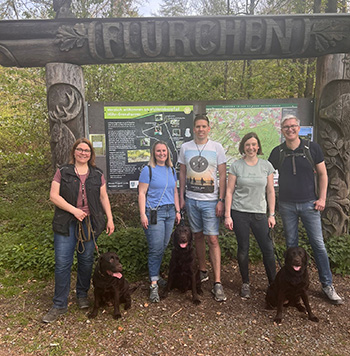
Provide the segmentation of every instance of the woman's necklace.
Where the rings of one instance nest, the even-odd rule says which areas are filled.
[[[82,205],[84,208],[85,204],[85,179],[83,184],[83,181],[82,183],[81,177],[79,173],[78,169],[75,165],[75,171],[81,183],[82,197]],[[86,175],[89,171],[89,168],[88,168],[86,173],[82,175]]]

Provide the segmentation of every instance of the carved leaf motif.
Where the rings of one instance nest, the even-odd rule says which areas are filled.
[[[87,36],[87,31],[84,24],[77,24],[73,27],[64,25],[59,28],[54,43],[60,45],[60,51],[69,51],[75,47],[79,48],[83,47],[84,43],[86,42]]]
[[[327,154],[330,156],[336,156],[338,154],[338,150],[332,148],[332,149],[327,150]]]
[[[326,139],[328,138],[328,133],[326,131],[325,129],[325,131],[321,131],[320,134],[321,138]]]
[[[323,146],[325,146],[323,147],[327,150],[333,148],[333,144],[329,141],[325,141]]]
[[[341,150],[341,146],[342,147],[344,143],[342,139],[339,139],[336,144],[336,145],[339,151],[340,148]]]
[[[315,36],[315,47],[317,51],[321,52],[325,51],[330,47],[334,47],[337,41],[341,41],[343,39],[347,37],[348,29],[346,26],[341,23],[336,23],[332,22],[330,25],[328,21],[317,21],[312,27],[311,31],[311,35]]]

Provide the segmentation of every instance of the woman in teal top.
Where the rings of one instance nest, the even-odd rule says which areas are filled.
[[[243,284],[240,293],[241,297],[250,299],[249,272],[248,268],[249,262],[249,235],[251,230],[263,254],[263,261],[268,279],[270,285],[274,279],[276,272],[276,267],[272,242],[269,236],[269,228],[273,228],[275,224],[275,193],[273,183],[273,177],[274,167],[266,160],[259,159],[258,155],[262,154],[262,150],[260,141],[256,133],[252,132],[245,135],[239,145],[239,152],[244,156],[232,164],[229,170],[228,180],[225,203],[225,227],[235,232],[238,246],[237,257]],[[269,216],[266,215],[268,204]]]

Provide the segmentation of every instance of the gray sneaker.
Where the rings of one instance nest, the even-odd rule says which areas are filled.
[[[241,288],[240,295],[242,298],[249,299],[251,296],[250,291],[250,287],[248,283],[243,283]]]
[[[330,286],[322,287],[322,289],[324,293],[331,302],[333,304],[338,304],[336,305],[344,304],[344,300],[337,294],[333,285],[328,285]]]
[[[151,284],[150,289],[150,296],[149,298],[152,303],[156,303],[160,302],[160,298],[158,292],[158,285],[156,284]]]
[[[201,283],[205,282],[205,281],[209,280],[209,278],[208,271],[204,271],[200,270],[200,279]]]
[[[57,309],[59,308],[52,307],[48,312],[42,319],[43,322],[45,323],[49,323],[53,322],[57,320],[59,316],[64,314],[67,312],[67,308]]]
[[[79,309],[85,309],[89,308],[89,303],[88,298],[84,297],[86,298],[77,298],[77,304]]]
[[[224,293],[223,288],[221,283],[215,283],[211,291],[214,296],[214,299],[219,302],[227,301],[225,300],[227,299]]]

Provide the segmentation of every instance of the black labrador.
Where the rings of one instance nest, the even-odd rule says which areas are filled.
[[[196,267],[192,244],[192,233],[189,227],[184,225],[183,220],[175,229],[172,234],[173,244],[173,248],[169,268],[168,282],[162,294],[162,298],[166,298],[169,291],[176,288],[182,292],[186,292],[188,290],[192,290],[192,302],[197,305],[201,303],[198,294],[202,294],[201,284],[200,280],[199,271]]]
[[[90,318],[94,318],[97,316],[99,307],[104,304],[112,302],[114,309],[113,317],[116,319],[121,318],[120,305],[121,303],[125,303],[124,307],[125,311],[131,307],[131,300],[129,284],[122,274],[122,266],[116,253],[112,252],[107,252],[100,256],[96,265],[93,276],[94,294],[94,308],[88,316]]]
[[[312,313],[308,296],[309,279],[307,267],[308,261],[308,255],[304,248],[300,247],[289,247],[285,254],[285,264],[277,274],[275,280],[268,288],[266,296],[266,306],[269,310],[277,306],[277,313],[274,319],[276,323],[280,324],[282,320],[282,311],[283,307],[294,306],[301,312],[305,312],[305,308],[301,304],[301,298],[307,310],[309,320],[316,322],[320,320]]]

